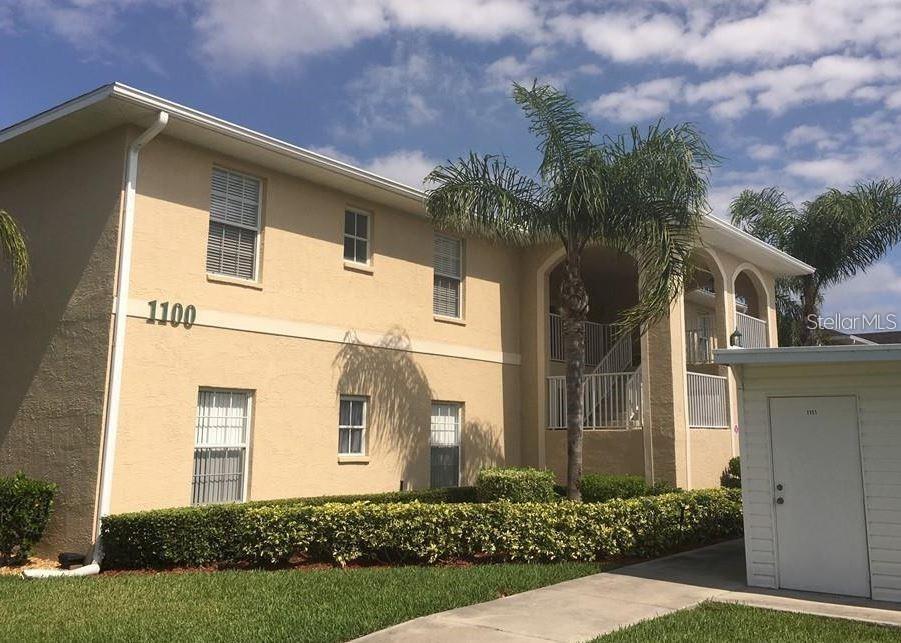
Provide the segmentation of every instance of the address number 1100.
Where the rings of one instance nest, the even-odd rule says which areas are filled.
[[[168,301],[160,302],[156,300],[148,301],[149,310],[148,323],[167,324],[174,326],[182,325],[186,328],[190,328],[195,323],[196,317],[196,309],[194,305],[189,305],[185,306],[177,302],[171,305]]]

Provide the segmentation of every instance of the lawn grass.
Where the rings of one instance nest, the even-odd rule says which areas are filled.
[[[274,640],[343,641],[423,615],[488,600],[601,571],[604,565],[593,563],[562,563],[558,564],[503,564],[466,567],[414,567],[264,571],[240,571],[103,575],[98,577],[27,581],[12,577],[0,577],[0,640],[107,641],[113,640],[142,641]]]
[[[901,641],[901,629],[847,620],[763,609],[732,604],[709,602],[696,607],[644,622],[595,639],[593,643],[676,642],[689,642],[696,643],[733,641],[760,643],[857,642]]]

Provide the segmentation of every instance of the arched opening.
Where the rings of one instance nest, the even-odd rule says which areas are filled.
[[[702,429],[725,428],[729,427],[727,381],[725,368],[714,364],[714,350],[726,345],[725,293],[726,277],[719,262],[713,254],[703,249],[697,249],[691,257],[691,268],[686,278],[684,293],[684,315],[688,420],[689,427]]]
[[[726,322],[723,318],[722,298],[724,293],[725,277],[718,263],[712,255],[701,249],[694,251],[691,260],[691,269],[687,275],[684,292],[685,304],[684,308],[686,340],[686,361],[689,368],[713,365],[713,350],[724,345],[725,326]]]
[[[586,367],[584,428],[589,429],[632,428],[641,421],[640,344],[637,333],[623,334],[615,324],[621,312],[638,302],[638,282],[637,267],[632,257],[604,247],[592,247],[585,250],[582,257],[582,271],[589,298],[589,310],[585,328],[585,359]],[[548,429],[564,429],[566,425],[565,369],[561,297],[561,287],[565,270],[562,258],[547,274],[547,329]]]
[[[769,307],[766,288],[760,276],[751,267],[740,267],[734,278],[734,287],[736,314],[735,343],[746,348],[763,348],[769,345],[769,336],[767,324],[767,311]]]

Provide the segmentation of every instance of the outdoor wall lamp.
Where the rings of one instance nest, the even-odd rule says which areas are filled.
[[[742,347],[742,334],[737,328],[730,336],[730,346],[735,347]]]

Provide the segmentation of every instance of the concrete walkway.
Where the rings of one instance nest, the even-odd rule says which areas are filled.
[[[709,599],[897,625],[901,625],[901,605],[817,594],[750,589],[745,584],[743,541],[736,540],[672,556],[589,576],[483,603],[418,618],[358,639],[369,642],[456,642],[460,641],[517,642],[553,641],[566,642],[585,641],[637,622],[687,608]]]

